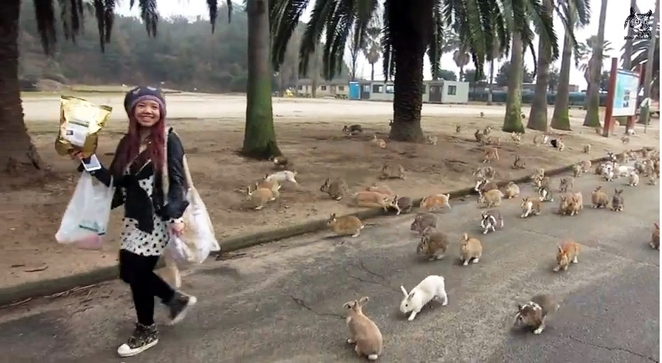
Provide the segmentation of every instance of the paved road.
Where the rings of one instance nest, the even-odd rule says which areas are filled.
[[[452,257],[436,262],[419,261],[414,254],[417,239],[407,230],[413,215],[375,220],[377,225],[367,227],[360,238],[326,239],[324,234],[305,236],[252,249],[236,259],[206,264],[203,269],[185,278],[186,290],[199,296],[199,305],[179,327],[163,327],[160,345],[138,357],[121,361],[171,363],[192,362],[357,362],[354,352],[344,344],[346,330],[341,307],[344,302],[366,295],[372,298],[365,311],[380,325],[386,343],[382,362],[508,362],[515,363],[548,362],[558,363],[659,362],[659,254],[648,247],[652,222],[659,219],[659,188],[642,185],[637,188],[625,187],[625,213],[586,208],[579,217],[563,217],[553,214],[556,204],[546,206],[543,215],[520,221],[517,200],[506,201],[501,208],[507,222],[504,230],[482,237],[486,249],[480,263],[467,267],[457,266],[457,244],[451,248]],[[56,362],[99,363],[120,361],[113,353],[130,331],[133,315],[126,287],[116,282],[71,296],[0,311],[0,362]],[[446,308],[436,304],[410,323],[396,311],[401,298],[400,283],[410,288],[427,275],[437,273],[446,276],[450,303]],[[511,323],[516,303],[540,292],[554,293],[564,300],[561,308],[540,337],[511,331]],[[464,231],[477,233],[479,211],[474,199],[455,204],[451,212],[440,215],[445,230],[455,239]],[[557,241],[570,236],[584,245],[579,264],[571,266],[567,273],[551,273]],[[596,176],[585,176],[576,183],[586,195],[596,184],[617,185],[597,181]]]

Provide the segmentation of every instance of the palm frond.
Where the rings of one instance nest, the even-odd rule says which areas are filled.
[[[277,72],[284,61],[288,43],[299,24],[301,16],[309,5],[309,0],[273,0],[269,2],[271,6],[270,15],[272,40],[271,59],[272,66]],[[316,4],[322,4],[319,0]]]
[[[433,11],[433,20],[434,24],[430,36],[431,40],[427,52],[431,68],[431,74],[433,79],[437,79],[441,70],[441,57],[443,53],[445,40],[444,37],[445,29],[442,14],[442,9],[441,5],[438,1],[434,6]]]
[[[303,33],[300,48],[299,73],[303,75],[307,75],[308,64],[310,59],[310,55],[314,53],[316,49],[316,45],[319,44],[327,22],[332,19],[334,10],[337,5],[337,0],[332,0],[330,1],[316,1],[311,13],[309,21]],[[287,40],[282,39],[283,45],[285,48],[287,44]],[[288,19],[281,19],[284,21],[292,21]],[[279,0],[282,1],[289,1],[287,0]]]
[[[385,81],[388,81],[395,72],[396,68],[392,38],[391,35],[390,19],[391,13],[390,4],[389,0],[384,2],[383,21],[382,36],[381,40],[383,65],[382,65]]]

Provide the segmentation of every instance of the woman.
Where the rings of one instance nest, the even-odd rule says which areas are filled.
[[[187,187],[183,167],[184,149],[178,136],[169,129],[166,135],[165,121],[166,111],[164,94],[158,89],[150,87],[136,87],[126,94],[124,106],[129,118],[128,132],[120,141],[109,169],[104,168],[91,173],[108,187],[116,187],[111,209],[124,204],[125,211],[119,256],[120,278],[130,286],[137,317],[136,327],[131,337],[116,350],[121,357],[134,356],[158,344],[158,332],[154,321],[155,297],[168,307],[172,325],[182,320],[188,308],[196,303],[196,298],[176,291],[158,276],[153,271],[170,238],[170,232],[180,236],[185,227],[181,218],[188,205],[185,196]],[[75,153],[74,158],[82,160],[81,153]]]

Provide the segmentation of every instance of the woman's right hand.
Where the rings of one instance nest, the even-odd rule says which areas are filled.
[[[70,157],[73,159],[71,160],[82,162],[84,158],[84,154],[80,151],[73,150],[70,154]]]

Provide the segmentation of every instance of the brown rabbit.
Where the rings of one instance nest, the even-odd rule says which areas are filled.
[[[559,186],[559,192],[563,193],[567,193],[568,189],[573,189],[574,187],[574,178],[572,177],[564,177],[560,179]]]
[[[282,185],[277,182],[276,183],[271,185],[271,189],[269,189],[271,192],[274,199],[276,199],[280,197],[279,189],[280,190]],[[259,189],[266,189],[268,188],[263,188],[259,186],[260,184],[258,181],[255,185],[256,190]]]
[[[565,144],[560,136],[557,140],[557,150],[560,151],[560,152],[565,150]]]
[[[392,171],[391,167],[390,166],[387,162],[385,162],[380,170],[380,173],[379,178],[382,179],[400,179],[405,180],[405,170],[403,166],[401,165],[397,165],[397,171]]]
[[[654,228],[652,233],[650,246],[654,249],[659,250],[660,230],[659,224],[658,223],[654,223]]]
[[[413,208],[414,202],[413,204],[413,200],[409,197],[399,197],[401,198],[397,198],[397,202],[396,203],[397,208],[393,207],[398,211],[396,215],[400,215],[402,213],[410,213]]]
[[[410,227],[410,231],[415,231],[422,235],[425,230],[429,227],[436,228],[437,226],[438,220],[437,216],[431,213],[420,213],[416,215],[416,216]]]
[[[461,133],[461,125],[456,125],[455,129],[457,134]]]
[[[545,188],[550,189],[551,179],[548,177],[545,177],[537,179],[535,181],[536,186],[540,189],[541,188]]]
[[[268,189],[262,188],[258,188],[252,191],[250,187],[247,187],[247,198],[251,203],[255,210],[259,210],[263,209],[267,202],[272,201],[276,199],[273,195],[272,191]]]
[[[486,138],[481,132],[479,129],[477,129],[474,134],[474,136],[477,142],[482,143]]]
[[[615,189],[614,196],[613,194],[612,201],[612,209],[613,211],[617,211],[619,212],[624,210],[624,198],[622,194],[623,193],[623,189]]]
[[[373,137],[370,141],[377,145],[381,148],[383,149],[386,148],[386,144],[385,140],[382,139],[377,137],[376,135],[373,135]]]
[[[504,195],[500,190],[496,189],[483,193],[481,193],[479,197],[479,202],[482,203],[484,208],[490,208],[499,206]]]
[[[487,143],[491,145],[495,145],[497,146],[501,145],[501,138],[499,137],[493,136],[489,136],[487,139]]]
[[[461,260],[464,266],[467,266],[472,259],[474,263],[478,263],[482,255],[482,247],[481,243],[478,239],[471,237],[465,232],[462,237],[461,244]]]
[[[367,191],[375,192],[390,196],[394,196],[395,194],[388,186],[384,185],[378,185],[374,182],[372,185],[366,188],[366,192]]]
[[[491,126],[489,126],[485,127],[482,131],[482,134],[485,136],[489,136],[492,130]]]
[[[379,329],[375,323],[363,313],[362,309],[365,304],[369,301],[369,297],[362,297],[361,299],[348,302],[342,306],[347,309],[347,316],[346,321],[349,332],[348,344],[355,344],[355,353],[361,357],[366,357],[371,361],[377,360],[383,349],[383,338]]]
[[[577,178],[581,176],[583,172],[583,168],[582,168],[581,164],[574,164],[572,168],[572,173],[574,178]]]
[[[281,186],[279,184],[278,180],[273,179],[271,180],[266,179],[268,178],[269,174],[266,174],[264,178],[256,183],[257,189],[262,188],[277,192],[279,191]]]
[[[526,164],[521,158],[519,155],[515,155],[515,159],[512,168],[515,169],[525,169],[526,165]]]
[[[592,207],[595,208],[607,208],[609,204],[609,199],[606,193],[605,193],[601,190],[601,186],[599,186],[591,193]]]
[[[556,265],[553,270],[555,272],[562,270],[566,272],[570,263],[579,263],[577,258],[580,250],[580,245],[572,240],[567,240],[562,243],[558,248],[556,259]]]
[[[397,196],[391,196],[372,191],[361,191],[352,195],[353,200],[358,207],[377,208],[381,208],[387,212],[390,207],[397,207]]]
[[[474,189],[475,190],[479,193],[479,194],[488,192],[492,190],[497,190],[498,186],[496,182],[485,180],[480,180],[482,181],[478,181]]]
[[[343,180],[338,178],[331,181],[327,178],[324,183],[320,188],[320,192],[327,193],[332,199],[336,200],[340,200],[344,198],[346,194],[348,188],[347,183]]]
[[[583,172],[586,173],[590,172],[590,170],[592,166],[592,162],[589,160],[584,160],[579,163],[581,167]]]
[[[515,143],[519,143],[521,142],[522,134],[520,133],[512,132],[511,134],[511,138]]]
[[[530,301],[524,304],[518,304],[518,312],[515,318],[514,325],[518,325],[523,324],[532,329],[534,334],[541,334],[545,327],[545,320],[548,315],[555,312],[560,308],[560,304],[552,296],[545,294],[540,294],[532,297]]]
[[[520,192],[520,189],[518,185],[511,181],[506,186],[504,190],[503,196],[507,199],[510,199],[519,196]]]
[[[360,233],[364,226],[358,217],[354,216],[348,216],[336,217],[336,213],[332,213],[327,222],[327,226],[331,227],[331,228],[335,234],[340,236],[351,235],[351,237],[358,237]]]
[[[526,218],[531,215],[539,215],[541,211],[542,202],[538,196],[530,197],[523,198],[521,205],[522,212],[521,218]]]
[[[428,211],[435,211],[445,207],[452,209],[449,203],[450,194],[438,194],[434,195],[427,196],[422,199],[420,204],[420,208],[425,209]]]
[[[427,227],[422,234],[420,242],[417,247],[417,253],[423,253],[430,261],[437,260],[444,258],[449,243],[447,235],[444,233],[439,231],[432,227]]]
[[[484,149],[483,163],[487,163],[491,162],[495,160],[497,161],[499,160],[498,149],[495,147],[488,147]]]
[[[574,193],[567,193],[560,196],[559,214],[564,215],[571,215],[569,216],[578,215],[579,211],[583,209],[583,197],[581,192]]]

